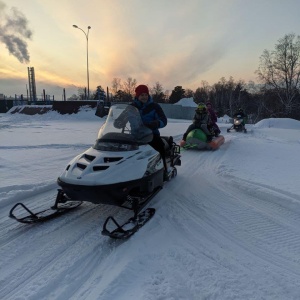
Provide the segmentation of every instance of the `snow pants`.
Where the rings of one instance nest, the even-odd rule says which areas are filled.
[[[160,135],[153,135],[153,139],[152,140],[149,144],[151,146],[157,151],[159,152],[163,160],[163,162],[165,170],[167,170],[166,158],[165,149],[165,145]]]

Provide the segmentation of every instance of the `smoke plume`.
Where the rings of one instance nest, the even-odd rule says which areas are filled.
[[[30,56],[29,54],[26,40],[30,39],[32,35],[32,31],[28,27],[28,22],[24,14],[14,7],[10,8],[10,15],[6,15],[5,11],[6,5],[0,0],[0,42],[4,43],[10,54],[14,55],[21,63],[30,63]]]

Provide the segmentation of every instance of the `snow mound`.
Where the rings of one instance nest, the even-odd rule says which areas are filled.
[[[288,118],[271,118],[267,119],[264,119],[260,121],[253,126],[256,128],[272,128],[291,129],[300,129],[300,121]]]
[[[19,113],[11,114],[9,112],[5,114],[3,114],[5,118],[10,119],[14,119],[16,123],[17,122],[23,122],[42,121],[57,120],[59,121],[63,119],[64,120],[77,121],[92,121],[103,120],[97,116],[95,114],[96,108],[92,108],[89,106],[82,106],[78,111],[78,113],[68,114],[63,114],[63,115],[56,111],[52,110],[50,110],[42,114],[36,114],[32,115]],[[104,121],[106,119],[104,118],[103,118]],[[52,108],[52,106],[49,107]]]
[[[179,105],[189,107],[197,107],[197,105],[194,101],[192,97],[190,98],[182,98],[179,102],[175,103],[175,105]]]
[[[228,115],[224,115],[224,116],[218,118],[217,122],[220,123],[231,123],[231,121],[232,117],[231,119]]]

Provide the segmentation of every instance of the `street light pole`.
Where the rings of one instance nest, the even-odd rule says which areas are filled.
[[[87,32],[86,32],[81,28],[76,25],[73,25],[73,27],[81,30],[85,35],[87,42],[87,89],[88,87],[87,95],[87,99],[89,99],[89,68],[88,51],[88,41],[89,31],[91,28],[91,26],[88,26],[87,28]]]

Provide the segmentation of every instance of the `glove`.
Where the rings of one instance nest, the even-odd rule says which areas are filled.
[[[181,140],[179,145],[181,146],[179,147],[184,147],[186,145],[186,141],[185,140]]]
[[[154,120],[150,122],[144,124],[145,126],[151,129],[158,129],[160,125],[160,121],[158,120]]]

